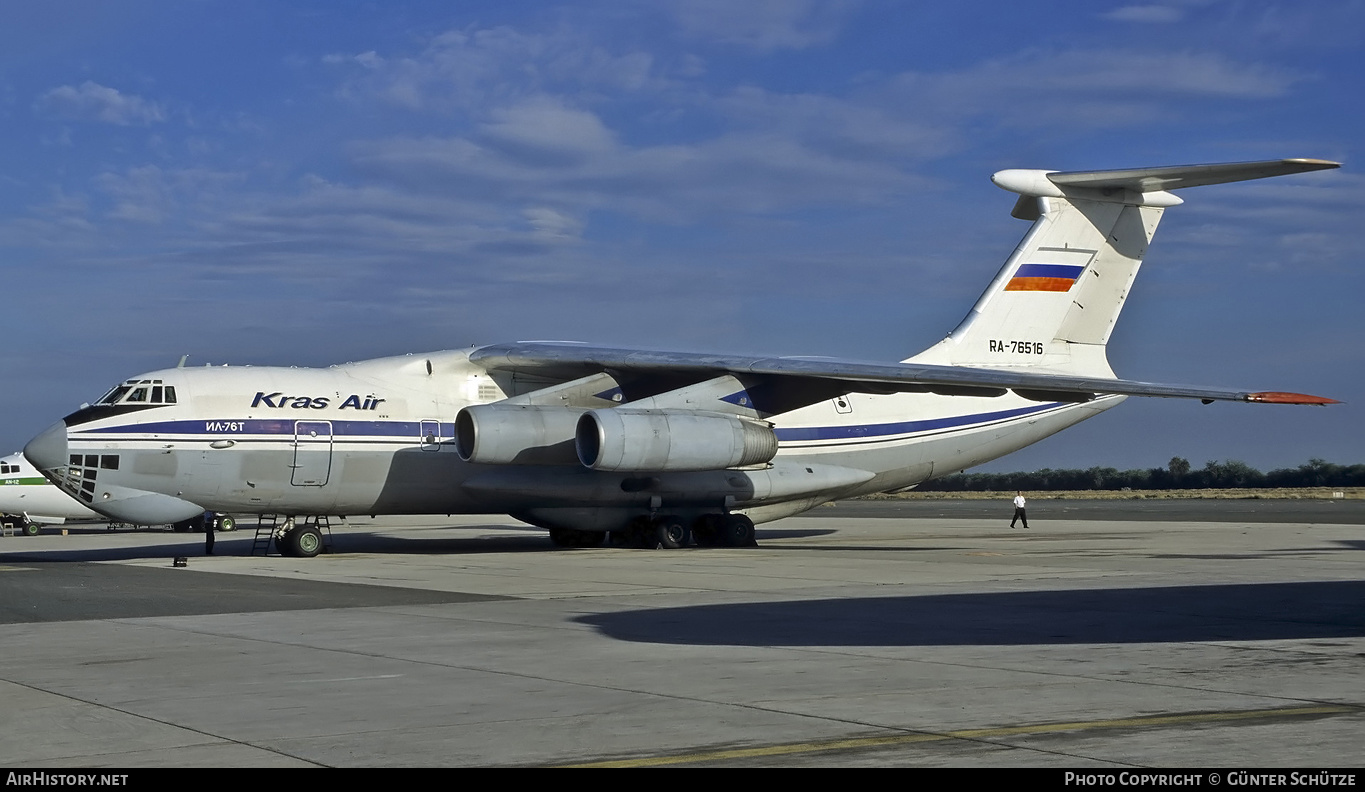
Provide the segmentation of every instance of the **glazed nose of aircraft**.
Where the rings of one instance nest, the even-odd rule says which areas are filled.
[[[47,471],[66,466],[68,461],[67,425],[63,422],[57,422],[32,439],[24,448],[24,456],[41,471]]]

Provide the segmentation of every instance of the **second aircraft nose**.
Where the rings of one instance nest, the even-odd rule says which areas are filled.
[[[46,472],[66,466],[68,461],[67,425],[63,422],[57,422],[32,439],[24,448],[24,456],[41,471]]]

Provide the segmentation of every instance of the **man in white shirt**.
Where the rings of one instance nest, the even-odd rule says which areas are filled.
[[[1010,523],[1011,529],[1015,527],[1016,521],[1022,521],[1024,529],[1028,529],[1028,525],[1025,510],[1026,500],[1021,491],[1019,491],[1013,500],[1014,510],[1014,516]]]

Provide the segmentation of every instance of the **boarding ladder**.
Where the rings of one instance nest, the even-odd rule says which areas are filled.
[[[279,515],[271,514],[257,515],[257,522],[256,531],[250,555],[254,556],[259,555],[266,556],[270,554],[272,540],[276,531],[280,525]]]

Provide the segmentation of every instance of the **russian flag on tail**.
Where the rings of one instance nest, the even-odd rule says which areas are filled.
[[[1068,292],[1085,268],[1077,265],[1026,263],[1021,265],[1005,287],[1004,291],[1029,291]]]

